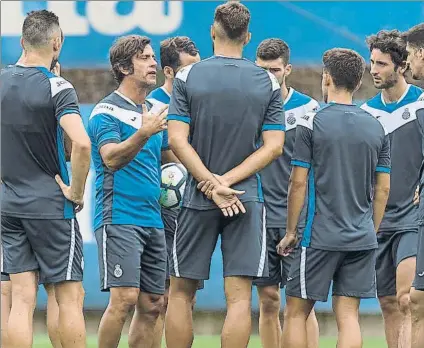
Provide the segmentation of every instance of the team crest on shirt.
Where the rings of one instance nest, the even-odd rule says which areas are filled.
[[[411,115],[411,113],[410,113],[408,108],[405,108],[405,109],[402,115],[402,118],[405,120],[409,119]]]
[[[289,113],[289,115],[287,119],[287,123],[290,125],[294,125],[296,123],[296,119],[294,113]]]
[[[114,271],[114,275],[116,278],[120,278],[123,274],[123,271],[120,265],[121,264],[116,264],[115,267]]]

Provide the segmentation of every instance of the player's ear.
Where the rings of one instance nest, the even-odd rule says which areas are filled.
[[[21,37],[20,40],[20,44],[23,50],[25,50],[23,37]]]
[[[328,72],[324,71],[322,76],[323,84],[323,85],[327,87],[331,86],[333,82],[331,77],[329,73],[328,75]]]
[[[214,25],[211,25],[210,33],[211,35],[212,40],[214,41],[216,36]]]
[[[285,76],[289,76],[291,74],[292,70],[292,66],[291,64],[287,64],[285,68]]]
[[[56,52],[60,51],[61,46],[62,42],[61,37],[57,37],[53,39],[53,51]]]
[[[361,79],[353,92],[354,93],[358,91],[362,85],[362,79]]]
[[[246,36],[246,38],[244,42],[244,46],[245,46],[250,42],[251,38],[251,32],[248,32]]]
[[[165,78],[170,79],[174,78],[174,72],[172,68],[167,66],[165,66],[163,70]]]
[[[407,69],[408,69],[408,65],[406,61],[404,61],[403,60],[402,65],[399,66],[398,71],[400,74],[404,75]]]

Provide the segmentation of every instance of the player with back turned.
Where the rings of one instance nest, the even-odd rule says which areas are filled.
[[[90,163],[90,142],[81,119],[77,95],[72,85],[67,81],[51,72],[57,62],[63,43],[63,36],[57,16],[51,12],[43,10],[31,12],[24,20],[21,41],[23,54],[17,65],[5,67],[0,76],[2,113],[1,124],[1,172],[2,178],[1,235],[3,251],[3,271],[10,275],[12,286],[12,306],[8,323],[8,333],[9,347],[32,348],[33,331],[33,314],[35,307],[38,284],[53,284],[54,290],[59,307],[59,324],[60,340],[64,348],[72,347],[79,348],[85,347],[85,326],[83,314],[82,280],[83,276],[83,242],[74,213],[83,208],[83,196]],[[69,137],[72,147],[71,157],[72,179],[68,176],[65,154],[65,134]]]
[[[365,60],[353,50],[336,48],[325,52],[323,59],[322,89],[325,103],[330,103],[316,112],[311,112],[302,117],[297,127],[294,151],[291,162],[293,167],[290,179],[286,234],[279,246],[279,253],[285,256],[297,245],[297,228],[307,189],[308,193],[306,224],[299,249],[295,253],[286,287],[287,304],[283,332],[283,348],[307,348],[306,320],[316,301],[326,302],[332,284],[333,305],[339,332],[337,348],[361,347],[362,341],[359,320],[360,298],[375,298],[375,266],[377,243],[376,233],[382,220],[390,188],[390,148],[387,133],[382,125],[370,114],[352,104],[353,94],[359,87],[365,70]]]
[[[179,70],[175,78],[168,116],[169,145],[189,173],[174,240],[169,301],[165,327],[167,345],[174,348],[187,348],[193,341],[191,303],[199,280],[209,279],[211,258],[220,234],[223,259],[225,292],[227,300],[227,314],[222,333],[222,348],[245,348],[248,344],[251,328],[251,287],[253,278],[269,275],[266,259],[266,238],[265,221],[261,182],[257,173],[281,154],[284,141],[284,116],[280,86],[273,75],[249,61],[242,58],[243,47],[249,42],[250,36],[248,30],[250,14],[247,8],[239,2],[228,2],[217,7],[211,31],[215,56]],[[264,144],[258,149],[256,145],[262,132]],[[199,182],[205,190],[206,196],[197,188]],[[210,183],[213,187],[209,196]]]

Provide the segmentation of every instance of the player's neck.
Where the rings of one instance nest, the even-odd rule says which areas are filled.
[[[353,94],[346,91],[336,90],[330,91],[329,89],[328,94],[328,103],[332,103],[351,105],[353,104]]]
[[[128,79],[124,79],[121,83],[118,89],[118,93],[119,92],[132,101],[137,105],[140,105],[144,103],[147,93],[146,89],[142,88],[141,88],[135,84],[135,83]]]
[[[166,79],[162,87],[167,91],[170,96],[172,93],[173,81],[169,79]]]
[[[32,51],[29,52],[27,51],[23,52],[17,63],[17,64],[29,67],[44,67],[49,70],[50,70],[52,62],[52,58],[44,54],[38,52]]]
[[[243,46],[240,46],[230,45],[227,43],[221,43],[216,40],[214,43],[214,55],[217,56],[223,56],[233,58],[242,58],[243,50]]]
[[[289,89],[285,83],[284,82],[281,86],[281,92],[283,101],[285,101],[287,98],[289,93]]]
[[[382,94],[383,98],[386,103],[391,103],[399,101],[399,100],[404,94],[408,86],[407,81],[403,78],[401,78],[393,87],[385,89],[382,90]]]

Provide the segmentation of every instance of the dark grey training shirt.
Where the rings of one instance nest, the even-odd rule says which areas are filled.
[[[64,133],[59,124],[59,118],[66,114],[80,114],[77,96],[72,85],[61,77],[56,76],[43,67],[25,67],[16,65],[9,66],[2,70],[0,79],[1,91],[1,153],[2,201],[1,211],[2,215],[36,219],[61,219],[74,217],[73,203],[66,200],[54,178],[56,174],[60,174],[65,183],[69,185],[69,180],[65,158],[64,139]]]
[[[176,120],[190,124],[190,143],[208,169],[215,174],[222,175],[240,164],[256,150],[260,138],[261,132],[269,130],[284,131],[284,118],[283,103],[279,84],[273,75],[249,61],[244,59],[238,59],[219,56],[215,56],[192,65],[188,66],[179,71],[175,80],[168,113],[168,120]],[[216,205],[205,197],[196,187],[197,183],[189,174],[182,205],[194,209],[215,209]],[[259,175],[255,175],[233,186],[233,188],[247,192],[239,198],[244,202],[253,201],[263,201],[262,187]]]
[[[390,148],[389,139],[383,126],[370,114],[353,105],[331,104],[314,113],[308,113],[302,118],[297,127],[294,152],[291,165],[310,168],[308,186],[309,190],[306,225],[301,243],[303,247],[311,247],[324,250],[365,250],[377,248],[377,241],[373,221],[373,214],[372,195],[376,172],[390,172]]]

